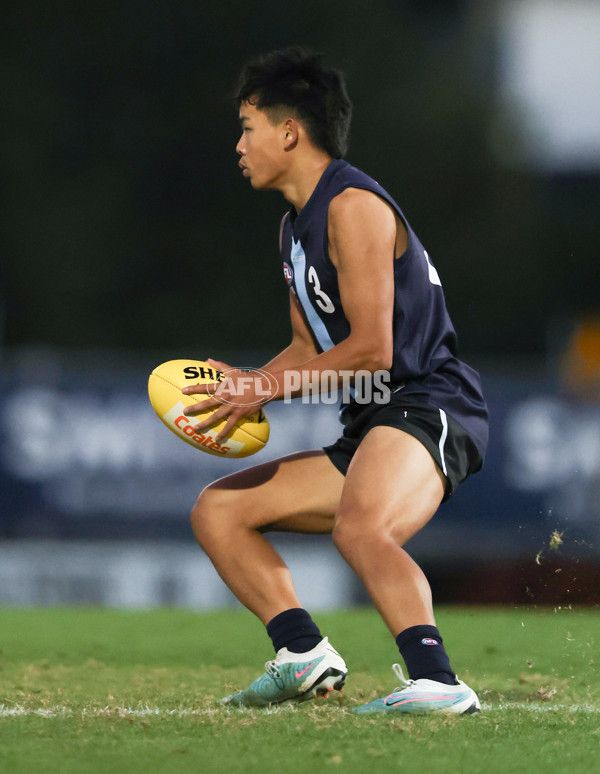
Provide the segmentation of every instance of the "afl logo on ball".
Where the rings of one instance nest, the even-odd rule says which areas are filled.
[[[283,271],[285,279],[288,285],[291,285],[293,277],[293,272],[291,267],[287,262],[283,262]]]

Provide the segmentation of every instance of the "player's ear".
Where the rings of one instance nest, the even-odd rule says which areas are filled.
[[[299,123],[293,118],[288,118],[283,124],[283,132],[284,148],[286,151],[295,148],[297,144],[299,135]]]

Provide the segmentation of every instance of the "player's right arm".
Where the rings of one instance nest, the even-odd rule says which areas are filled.
[[[292,339],[291,344],[259,370],[270,372],[299,369],[304,363],[313,359],[319,354],[294,292],[290,290],[290,312],[292,331]],[[223,428],[214,438],[218,441],[225,437],[237,419],[245,413],[254,412],[261,400],[256,400],[257,394],[244,392],[247,403],[242,403],[237,395],[235,404],[230,402],[227,406],[211,395],[216,391],[213,383],[185,387],[182,391],[186,394],[206,394],[210,392],[211,396],[194,406],[184,408],[185,416],[194,416],[209,408],[217,408],[216,412],[206,419],[199,418],[198,430],[203,429],[227,416],[227,422]],[[229,379],[235,379],[237,375],[248,378],[244,372],[235,373],[229,365],[209,358],[208,362],[217,369],[227,372]],[[281,399],[285,397],[283,392],[274,399]],[[233,408],[243,413],[232,413]],[[266,387],[261,382],[261,392]]]
[[[286,370],[300,366],[315,357],[318,353],[311,333],[306,323],[298,301],[294,292],[290,289],[290,315],[292,331],[292,340],[289,346],[261,368],[269,372]]]

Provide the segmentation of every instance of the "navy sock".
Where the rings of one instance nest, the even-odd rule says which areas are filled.
[[[311,650],[322,640],[322,636],[318,628],[307,611],[301,608],[292,608],[277,615],[266,624],[267,632],[272,641],[276,652],[285,647],[292,652],[299,653]]]
[[[396,642],[407,667],[409,678],[415,680],[424,678],[452,685],[457,684],[456,676],[450,666],[449,659],[444,647],[442,639],[438,630],[435,626],[425,625],[417,625],[409,628],[401,632],[396,638]]]

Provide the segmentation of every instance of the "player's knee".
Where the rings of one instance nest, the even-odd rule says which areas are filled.
[[[341,555],[345,557],[359,553],[362,547],[376,548],[378,544],[393,539],[387,524],[383,521],[376,518],[374,514],[365,513],[359,516],[355,512],[350,516],[346,516],[342,513],[338,513],[332,532],[332,537],[334,544]]]
[[[192,509],[190,516],[191,524],[194,532],[198,537],[201,532],[205,522],[205,517],[208,511],[206,507],[204,489],[198,497]]]
[[[357,523],[353,520],[347,519],[343,517],[337,517],[332,532],[332,538],[335,546],[342,556],[346,556],[351,553],[354,553],[361,540],[364,540],[366,536],[364,531],[360,530]]]
[[[208,485],[200,494],[191,512],[191,522],[194,533],[201,544],[211,536],[216,534],[224,525],[224,506],[223,499],[218,490],[217,490]]]

